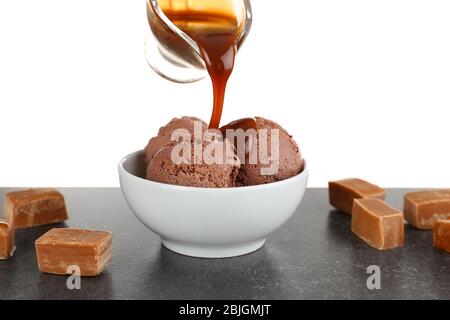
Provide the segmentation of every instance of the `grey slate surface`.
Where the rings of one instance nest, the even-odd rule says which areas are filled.
[[[350,232],[350,217],[333,210],[327,203],[327,189],[308,189],[303,203],[288,223],[272,235],[261,250],[245,256],[221,260],[196,259],[176,254],[162,247],[158,237],[138,222],[126,205],[119,189],[62,189],[67,201],[70,217],[66,225],[72,227],[109,230],[113,232],[113,259],[107,271],[97,278],[82,278],[81,290],[67,290],[66,285],[67,276],[40,275],[37,266],[33,241],[52,227],[42,227],[16,231],[17,252],[10,260],[0,262],[0,299],[411,299],[450,299],[450,254],[432,248],[432,232],[419,231],[406,226],[406,243],[404,248],[381,252],[369,247]],[[381,269],[381,290],[368,290],[366,284],[366,267],[377,264]],[[388,202],[401,209],[403,190],[389,190]],[[3,201],[7,189],[0,189],[0,205]]]

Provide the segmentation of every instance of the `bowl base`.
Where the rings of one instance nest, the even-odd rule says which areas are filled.
[[[239,256],[251,253],[261,248],[265,244],[265,239],[247,243],[230,246],[204,246],[177,242],[165,239],[162,239],[162,244],[168,249],[177,253],[188,256],[202,258],[227,258]]]

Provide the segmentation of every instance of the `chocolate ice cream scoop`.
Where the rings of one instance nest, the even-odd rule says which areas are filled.
[[[215,142],[203,142],[194,147],[195,142],[191,142],[190,145],[181,143],[177,144],[173,143],[161,149],[154,156],[150,162],[147,171],[147,179],[157,182],[175,185],[184,186],[210,188],[221,188],[234,187],[236,184],[236,178],[240,168],[240,163],[235,154],[233,146],[229,143],[225,143],[220,140]],[[190,156],[186,157],[184,152],[190,152]]]
[[[260,117],[237,120],[222,128],[222,132],[227,138],[225,143],[219,131],[208,131],[206,122],[194,117],[184,117],[180,119],[175,118],[159,130],[158,136],[151,139],[146,147],[147,179],[158,182],[177,185],[198,187],[217,188],[222,188],[238,186],[250,186],[270,183],[287,179],[299,174],[303,169],[304,163],[296,143],[288,133],[278,124],[270,120]],[[217,138],[213,144],[223,150],[224,157],[221,161],[215,162],[208,161],[205,150],[211,150],[211,143],[205,142],[205,132],[216,134]],[[187,150],[179,147],[183,144],[191,151],[183,153],[190,154],[189,161],[174,162],[173,155]],[[179,141],[172,141],[172,135],[178,129],[185,129],[188,138],[181,136]],[[200,148],[201,163],[197,161],[199,156],[198,152]],[[243,136],[239,138],[239,128]],[[229,137],[227,128],[232,131]]]
[[[242,166],[236,182],[238,186],[248,186],[264,184],[275,182],[287,179],[297,175],[303,170],[304,162],[302,158],[297,144],[289,133],[278,124],[270,120],[260,117],[255,117],[257,132],[257,139],[253,139],[254,143],[250,148],[250,153],[246,155],[245,164],[242,160]]]
[[[148,143],[145,149],[146,161],[148,166],[155,154],[163,148],[167,146],[172,143],[171,138],[174,131],[178,129],[185,129],[191,134],[192,140],[194,136],[195,123],[201,124],[201,130],[200,134],[207,130],[208,126],[205,122],[198,118],[194,117],[185,117],[172,119],[169,123],[162,127],[161,127],[157,136],[152,138]]]

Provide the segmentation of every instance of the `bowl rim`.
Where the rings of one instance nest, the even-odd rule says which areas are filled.
[[[255,190],[259,189],[270,188],[274,186],[280,186],[291,183],[297,180],[303,179],[308,177],[309,169],[308,162],[304,159],[304,166],[302,171],[297,175],[287,179],[266,184],[257,185],[249,186],[233,187],[221,188],[208,188],[202,187],[182,186],[176,185],[157,182],[142,178],[131,173],[125,169],[124,164],[132,157],[145,152],[144,150],[138,150],[128,154],[120,160],[118,167],[119,173],[128,176],[134,180],[146,183],[150,185],[178,190],[191,191],[195,190],[195,191],[199,190],[203,192],[236,192],[236,190]]]

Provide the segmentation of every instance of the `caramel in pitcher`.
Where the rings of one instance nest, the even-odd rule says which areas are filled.
[[[237,50],[237,42],[244,27],[245,21],[245,10],[242,4],[242,0],[223,0],[219,1],[203,0],[159,0],[158,2],[160,7],[164,13],[175,25],[197,43],[213,84],[213,92],[214,98],[213,111],[209,126],[215,129],[219,128],[224,102],[225,93],[227,82],[233,70],[235,58]]]

